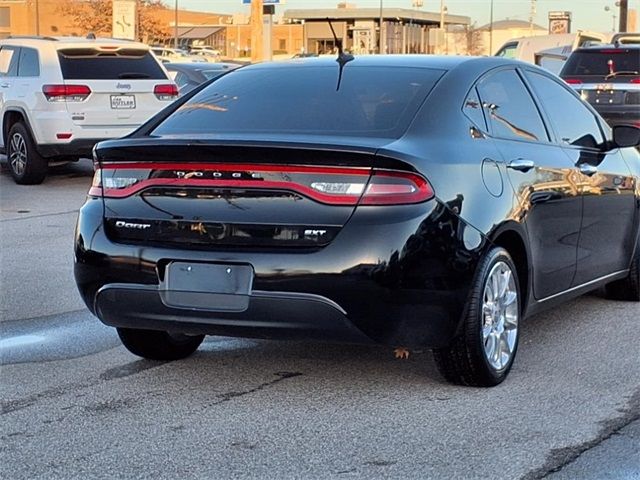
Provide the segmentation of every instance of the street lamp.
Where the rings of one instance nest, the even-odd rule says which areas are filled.
[[[612,11],[612,31],[615,32],[616,30],[616,18],[617,18],[615,10],[614,10],[609,6],[607,5],[603,7],[606,12]],[[616,1],[615,3],[615,7],[620,7],[621,3],[620,1]]]

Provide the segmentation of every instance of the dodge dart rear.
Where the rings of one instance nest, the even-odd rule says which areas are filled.
[[[473,82],[489,68],[512,64],[499,60],[409,57],[359,58],[345,64],[322,58],[252,66],[235,70],[187,95],[125,139],[101,142],[94,151],[96,173],[86,204],[82,207],[76,233],[76,280],[88,308],[105,324],[116,327],[125,346],[133,353],[151,359],[181,359],[193,353],[206,335],[382,344],[397,347],[433,349],[444,376],[453,382],[491,386],[503,380],[511,367],[517,346],[519,321],[529,301],[530,271],[523,212],[514,211],[514,194],[494,144],[466,115],[462,105]],[[625,199],[634,197],[630,171]],[[627,257],[627,272],[607,279],[624,280],[630,267]],[[565,252],[573,263],[577,255]],[[630,201],[627,213],[635,214]]]

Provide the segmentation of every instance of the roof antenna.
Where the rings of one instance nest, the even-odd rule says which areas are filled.
[[[343,50],[342,40],[339,40],[335,32],[329,17],[325,17],[330,27],[336,45],[338,49],[338,57],[336,60],[339,65],[339,74],[336,91],[339,91],[340,86],[344,67],[350,61],[354,60],[354,56],[350,54],[345,53]]]

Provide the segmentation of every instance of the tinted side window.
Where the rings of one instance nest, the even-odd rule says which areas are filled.
[[[10,77],[17,76],[19,55],[19,47],[4,46],[0,48],[0,76],[6,77]]]
[[[518,43],[510,43],[508,44],[507,44],[498,51],[495,55],[495,56],[507,58],[515,58],[516,56],[516,52],[518,45]]]
[[[534,141],[548,141],[546,129],[535,104],[524,84],[518,75],[514,70],[503,70],[483,79],[478,85],[478,92],[493,135],[501,138]]]
[[[562,142],[577,146],[594,148],[604,140],[596,118],[587,107],[566,88],[557,82],[541,74],[527,71],[525,75],[531,84],[541,104],[548,116],[551,124]]]
[[[488,129],[486,123],[482,110],[482,106],[476,91],[474,87],[467,97],[463,106],[463,111],[468,118],[478,127],[484,130]]]
[[[39,58],[37,50],[30,48],[25,48],[21,48],[19,65],[18,72],[18,76],[23,77],[36,77],[40,75]]]

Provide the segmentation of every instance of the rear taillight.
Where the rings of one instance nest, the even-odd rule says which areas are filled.
[[[374,171],[359,204],[366,205],[390,205],[419,203],[427,200],[433,197],[434,193],[428,182],[422,177],[416,174],[406,172],[384,171],[373,170]]]
[[[583,82],[581,80],[572,78],[565,78],[564,81],[568,84],[582,84]]]
[[[168,101],[169,100],[174,100],[179,94],[177,86],[174,84],[163,84],[154,86],[154,93],[156,97],[160,100]]]
[[[108,164],[96,171],[89,195],[119,198],[127,197],[152,187],[189,188],[242,189],[250,190],[254,189],[291,191],[324,204],[335,205],[394,205],[420,203],[433,197],[434,193],[427,180],[415,173],[364,168],[274,165],[212,164],[154,164],[133,163],[129,164]]]
[[[65,85],[60,84],[56,85],[44,85],[42,88],[43,93],[49,102],[78,102],[83,101],[91,94],[91,90],[88,86],[82,85]]]
[[[630,83],[635,84],[640,84],[640,78],[632,78],[630,81]]]

